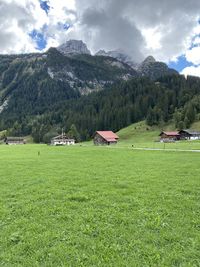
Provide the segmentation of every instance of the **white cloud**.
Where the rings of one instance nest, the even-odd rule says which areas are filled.
[[[187,61],[193,63],[195,65],[196,65],[200,64],[200,46],[196,46],[198,47],[194,47],[186,52],[186,57]]]
[[[44,17],[44,13],[41,9],[38,1],[24,1],[26,0],[18,1],[2,0],[0,4],[0,40],[1,38],[0,47],[0,53],[17,53],[21,52],[23,53],[32,51],[36,51],[35,44],[28,34],[30,32],[35,28],[40,28],[45,22]]]
[[[198,21],[200,6],[200,1],[192,0],[148,0],[148,2],[145,0],[103,0],[99,1],[91,0],[85,0],[83,6],[83,1],[76,0],[76,6],[81,23],[75,28],[77,33],[77,27],[82,37],[95,51],[101,48],[112,49],[119,48],[119,45],[134,58],[140,58],[140,53],[144,57],[151,54],[156,58],[167,62],[184,54],[189,49],[194,34],[200,33],[200,28],[198,25]]]
[[[171,60],[175,60],[180,55],[186,54],[186,58],[195,64],[200,64],[200,57],[196,54],[200,51],[196,48],[189,50],[192,40],[198,45],[200,41],[197,37],[194,41],[194,36],[200,34],[200,26],[198,22],[200,6],[200,1],[192,0],[139,0],[103,0],[99,1],[93,0],[48,0],[50,8],[48,15],[41,9],[39,0],[0,0],[0,53],[17,53],[35,51],[36,45],[28,34],[34,29],[43,32],[47,41],[47,48],[58,45],[70,38],[82,39],[87,43],[89,48],[94,52],[100,49],[112,50],[120,48],[126,51],[134,60],[139,61],[151,54],[157,59],[167,62]],[[70,30],[58,29],[58,22],[64,23],[68,23],[72,26]],[[47,25],[44,30],[43,25]]]
[[[67,22],[73,24],[76,19],[75,12],[74,13],[75,5],[74,0],[68,0],[67,2],[60,0],[48,0],[51,7],[48,16],[46,13],[40,6],[39,0],[0,0],[0,53],[18,53],[33,52],[37,51],[37,45],[34,41],[29,35],[33,30],[43,33],[43,26],[46,25],[44,34],[47,39],[47,48],[53,45],[57,45],[61,43],[65,40],[67,35],[66,30],[62,29],[58,30],[58,24],[59,22],[63,23]]]
[[[200,65],[196,66],[186,67],[186,68],[182,70],[181,74],[184,74],[186,76],[190,75],[195,76],[199,76],[200,78]]]
[[[198,36],[196,36],[193,41],[193,44],[196,45],[200,45],[200,37]]]
[[[73,25],[75,24],[76,20],[75,1],[73,0],[64,1],[62,0],[49,0],[49,3],[50,9],[48,13],[48,21],[47,26],[48,24],[47,31],[45,32],[47,39],[47,45],[46,49],[50,47],[55,47],[64,42],[65,42],[68,37],[68,32],[64,29],[59,28],[59,31],[58,28],[58,23],[66,23],[72,26]]]
[[[148,50],[150,49],[155,50],[160,49],[162,48],[161,44],[161,40],[162,36],[160,32],[158,27],[154,27],[156,28],[145,28],[141,30],[141,32],[142,34],[145,39],[146,45],[146,49]]]

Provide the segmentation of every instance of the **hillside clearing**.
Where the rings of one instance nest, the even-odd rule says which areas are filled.
[[[119,137],[119,140],[118,147],[123,147],[142,148],[159,149],[168,150],[166,149],[173,150],[200,150],[200,140],[192,141],[178,141],[170,143],[165,143],[159,142],[159,135],[162,130],[168,131],[172,130],[176,130],[173,123],[167,124],[163,126],[153,126],[151,127],[146,124],[144,120],[140,122],[136,123],[122,129],[117,133]],[[198,130],[200,130],[200,122],[195,122],[195,123],[191,125],[191,129]]]

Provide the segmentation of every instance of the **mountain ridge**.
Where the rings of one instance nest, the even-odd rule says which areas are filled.
[[[133,60],[123,49],[112,50],[110,51],[106,51],[102,49],[95,53],[94,56],[99,56],[115,58],[116,59],[120,62],[124,63],[128,65],[137,72],[139,76],[146,76],[150,78],[151,79],[156,79],[162,76],[170,74],[177,74],[179,73],[175,70],[168,68],[167,64],[163,62],[156,61],[154,57],[153,56],[149,56],[145,58],[142,62],[138,63]],[[86,44],[81,40],[69,40],[60,46],[56,48],[57,50],[67,56],[79,55],[83,54],[92,55],[90,50],[88,49]]]
[[[89,49],[88,49],[86,44],[81,40],[70,40],[55,48],[59,51],[65,55],[74,54],[86,54],[91,55],[91,53]]]
[[[0,55],[0,130],[8,130],[13,135],[27,135],[31,134],[36,142],[46,139],[45,135],[60,133],[61,128],[69,129],[71,125],[75,124],[83,140],[87,140],[98,129],[110,129],[116,131],[134,122],[146,119],[149,124],[155,124],[161,121],[168,121],[176,112],[176,117],[180,119],[180,124],[177,118],[177,125],[188,125],[195,117],[198,110],[198,96],[200,87],[198,78],[185,78],[167,67],[165,63],[155,61],[153,57],[147,57],[139,66],[137,71],[127,64],[115,58],[105,55],[92,55],[85,53],[85,46],[73,54],[69,48],[68,53],[64,53],[55,48],[50,48],[47,52],[43,53],[20,55]]]

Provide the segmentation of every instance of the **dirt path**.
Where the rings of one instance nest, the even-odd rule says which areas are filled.
[[[169,149],[165,148],[167,149],[162,148],[164,149],[160,148],[139,148],[135,147],[131,149],[135,150],[139,150],[154,151],[164,151],[179,152],[193,152],[200,153],[200,150],[196,150],[192,149],[188,150],[190,149]]]

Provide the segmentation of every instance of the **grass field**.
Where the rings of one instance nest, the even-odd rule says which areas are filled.
[[[171,266],[189,267],[194,266],[200,266],[200,167],[199,163],[200,153],[184,152],[150,151],[137,151],[126,148],[114,148],[85,146],[61,147],[53,147],[42,145],[8,146],[1,145],[0,153],[0,266],[52,267],[67,266],[139,266],[143,267],[150,266],[162,267]]]
[[[144,121],[141,122],[137,123],[136,123],[129,126],[121,130],[117,133],[119,135],[120,139],[118,146],[125,147],[145,148],[164,149],[186,150],[200,150],[200,141],[179,141],[172,143],[163,143],[159,142],[159,135],[161,131],[161,126],[155,126],[151,127],[146,125]],[[200,122],[195,122],[191,127],[191,129],[199,130],[200,132]],[[174,125],[172,124],[168,124],[170,125],[165,125],[164,130],[168,131],[173,130],[174,130]]]

